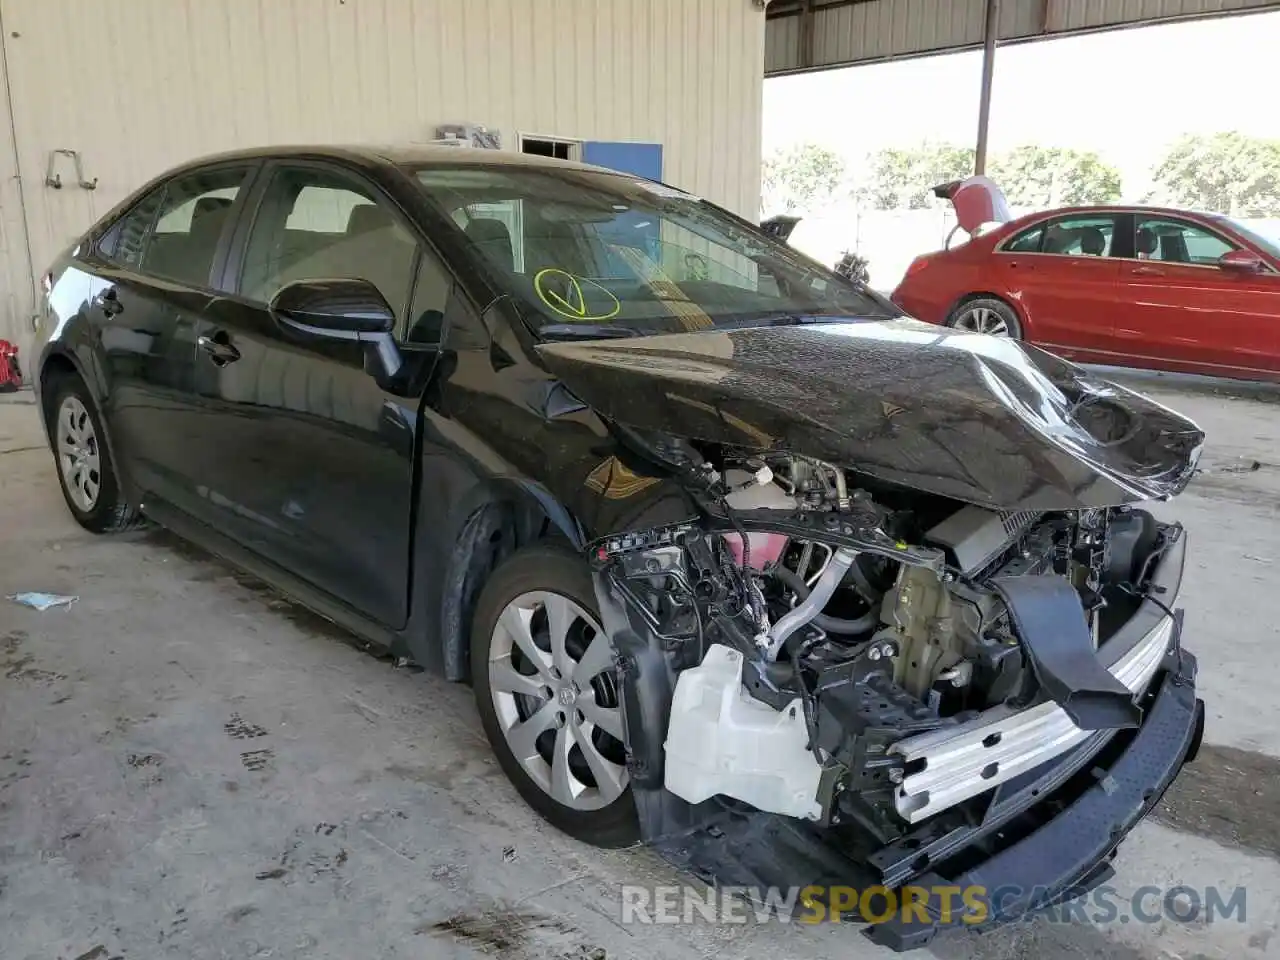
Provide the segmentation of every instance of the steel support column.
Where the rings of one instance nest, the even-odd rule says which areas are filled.
[[[977,139],[975,153],[975,174],[981,175],[985,173],[987,155],[989,118],[995,53],[998,36],[999,0],[986,0],[986,18],[984,36],[983,59]]]
[[[800,13],[799,46],[799,61],[802,66],[807,67],[811,66],[816,62],[815,51],[816,45],[815,22],[815,13],[813,0],[803,0]]]

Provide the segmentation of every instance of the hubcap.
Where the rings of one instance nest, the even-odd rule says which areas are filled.
[[[501,614],[491,637],[488,670],[494,708],[508,746],[535,783],[558,803],[579,810],[598,810],[618,798],[628,784],[621,714],[611,646],[607,636],[591,614],[569,598],[554,593],[539,591],[524,594],[511,601]]]
[[[980,307],[968,310],[957,319],[956,327],[962,329],[1000,337],[1010,337],[1011,333],[1007,321],[996,311],[989,308]]]
[[[68,494],[77,507],[84,512],[90,512],[97,502],[101,481],[99,444],[89,413],[79,398],[68,395],[58,409],[55,432],[59,468],[63,484]]]

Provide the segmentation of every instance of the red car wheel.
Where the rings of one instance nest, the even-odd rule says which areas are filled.
[[[966,301],[954,309],[948,320],[948,325],[957,329],[1022,340],[1022,330],[1020,322],[1013,308],[1003,301],[995,298],[979,298]]]

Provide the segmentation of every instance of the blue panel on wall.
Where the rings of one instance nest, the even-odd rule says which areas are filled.
[[[583,162],[653,180],[662,180],[663,149],[661,144],[626,142],[585,142],[582,147]],[[659,225],[650,218],[628,212],[616,218],[607,231],[610,240],[620,245],[640,248],[653,260],[660,262],[659,237]],[[633,273],[622,260],[610,264],[611,274],[625,277]]]
[[[587,142],[582,145],[583,162],[660,181],[662,173],[663,148],[661,144],[622,142]]]

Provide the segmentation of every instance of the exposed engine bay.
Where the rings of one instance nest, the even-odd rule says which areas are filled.
[[[710,882],[751,886],[848,883],[851,875],[888,888],[1011,887],[1022,893],[989,908],[990,923],[1005,922],[1101,878],[1117,844],[1157,801],[1203,738],[1204,708],[1196,693],[1197,660],[1183,645],[1178,595],[1189,547],[1181,526],[1157,522],[1141,505],[1178,496],[1197,469],[1205,432],[1171,409],[1042,351],[1008,339],[956,334],[907,319],[847,322],[790,317],[769,325],[538,346],[547,368],[608,425],[616,464],[587,458],[591,539],[585,539],[601,621],[615,655],[629,781],[642,835],[670,861]],[[910,949],[957,920],[932,893],[927,917],[874,921],[867,935],[895,949]]]
[[[793,455],[750,456],[682,443],[663,457],[681,461],[707,519],[602,540],[593,549],[597,570],[664,646],[677,674],[662,756],[648,758],[665,769],[664,787],[692,805],[716,798],[827,826],[852,822],[877,843],[890,843],[916,822],[981,796],[1041,759],[1042,751],[1018,752],[1023,732],[1007,724],[978,739],[979,766],[945,768],[944,756],[907,749],[942,730],[968,737],[971,727],[1045,703],[1063,751],[1092,731],[1136,727],[1142,718],[1134,699],[1155,670],[1149,656],[1126,674],[1105,670],[1096,654],[1147,594],[1152,564],[1181,532],[1132,507],[1006,513],[876,482],[829,463]],[[948,763],[960,755],[946,744]]]

